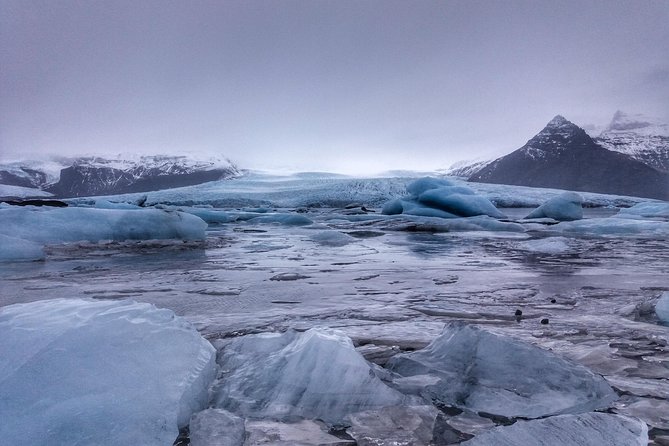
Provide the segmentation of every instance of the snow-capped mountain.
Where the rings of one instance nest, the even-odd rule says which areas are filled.
[[[608,150],[600,146],[582,129],[559,115],[549,122],[544,129],[527,142],[524,146],[508,155],[497,159],[471,176],[469,181],[554,188],[664,199],[669,199],[669,176],[625,154]]]
[[[604,148],[626,154],[652,167],[664,172],[669,172],[669,124],[663,123],[655,118],[650,118],[640,114],[631,115],[617,110],[609,126],[594,140]]]
[[[39,161],[17,162],[0,165],[0,184],[37,188],[50,192],[59,197],[73,197],[150,191],[198,184],[237,176],[241,173],[232,162],[223,158],[197,158],[182,156],[154,155],[156,156],[126,156],[114,158],[106,158],[90,156],[73,158],[60,158],[49,161]]]
[[[452,176],[465,177],[469,177],[473,175],[480,170],[492,162],[489,158],[484,160],[467,160],[459,161],[454,163],[448,168],[443,171],[443,174]]]

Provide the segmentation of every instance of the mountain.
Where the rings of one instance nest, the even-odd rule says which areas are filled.
[[[598,144],[607,149],[626,154],[662,172],[669,172],[669,125],[661,122],[655,118],[650,118],[639,114],[631,115],[617,111],[609,125],[595,140]]]
[[[37,188],[51,193],[58,197],[75,197],[151,191],[193,185],[211,181],[235,177],[240,174],[238,169],[230,160],[214,158],[199,159],[183,156],[156,155],[152,156],[121,157],[110,159],[98,157],[81,157],[68,159],[64,158],[49,162],[22,162],[0,165],[0,184]]]
[[[471,176],[468,181],[553,188],[663,199],[669,199],[669,175],[661,172],[625,154],[608,150],[600,146],[582,129],[559,115],[549,122],[544,129],[527,142],[524,146],[506,156],[497,159]]]
[[[447,169],[442,173],[450,176],[469,177],[473,175],[486,166],[493,160],[487,159],[485,160],[469,160],[459,161],[454,163]]]

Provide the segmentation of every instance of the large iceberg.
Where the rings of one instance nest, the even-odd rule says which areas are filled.
[[[1,206],[0,211],[0,234],[31,241],[42,244],[80,241],[125,240],[172,239],[201,240],[205,238],[206,223],[196,216],[185,213],[155,209],[124,210],[112,209],[78,208],[74,207],[60,208]]]
[[[173,444],[180,427],[186,426],[192,413],[203,408],[208,402],[208,388],[216,374],[215,349],[186,321],[175,316],[172,311],[133,301],[98,301],[74,299],[56,299],[13,305],[0,309],[0,418],[0,437],[5,444],[48,445],[110,445],[127,444],[160,445]]]
[[[325,329],[311,329],[303,333],[290,331],[283,334],[267,334],[251,335],[233,340],[223,349],[219,362],[221,369],[220,385],[215,393],[215,405],[241,416],[290,421],[298,418],[319,419],[329,423],[340,423],[347,414],[404,403],[405,397],[382,382],[371,367],[355,349],[350,339],[336,331]]]
[[[574,192],[566,192],[555,197],[550,198],[544,203],[524,218],[528,219],[541,218],[551,218],[560,221],[566,221],[579,220],[583,218],[583,213],[582,204],[583,200],[581,196]]]
[[[472,439],[460,444],[468,446],[515,446],[522,445],[545,446],[646,446],[648,442],[648,428],[643,421],[623,416],[604,413],[588,413],[577,415],[561,415],[538,420],[524,421],[519,421],[510,426],[501,426],[481,434]]]
[[[494,205],[491,201],[484,197],[476,194],[473,190],[465,186],[455,186],[447,180],[429,177],[424,177],[409,183],[406,187],[409,196],[402,199],[391,200],[383,206],[382,213],[388,215],[406,214],[411,215],[446,218],[468,217],[485,215],[496,218],[503,218],[504,216]]]
[[[445,328],[443,333],[428,346],[419,351],[394,356],[387,364],[387,368],[405,377],[396,380],[397,386],[416,388],[416,383],[424,383],[417,390],[425,398],[461,408],[507,417],[536,418],[554,414],[579,413],[608,407],[618,396],[600,375],[596,375],[584,367],[563,359],[538,347],[510,338],[501,336],[461,323],[452,323]]]

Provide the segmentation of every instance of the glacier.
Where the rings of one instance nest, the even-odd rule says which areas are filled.
[[[0,309],[0,417],[0,435],[6,444],[55,445],[114,445],[123,444],[168,445],[176,439],[179,429],[187,425],[192,413],[205,407],[209,398],[208,388],[216,373],[215,350],[188,322],[175,316],[172,311],[130,301],[99,301],[76,299],[55,299],[9,306]]]

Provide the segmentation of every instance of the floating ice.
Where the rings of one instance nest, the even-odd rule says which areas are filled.
[[[425,381],[421,396],[449,405],[509,417],[537,418],[553,414],[578,413],[607,407],[618,397],[602,377],[594,374],[584,367],[570,362],[537,347],[460,323],[454,323],[447,326],[442,334],[423,350],[395,356],[387,363],[387,368],[404,376]],[[402,378],[396,383],[402,386]]]
[[[656,218],[669,219],[669,203],[665,202],[642,202],[644,203],[639,203],[629,208],[622,208],[615,217],[626,218]]]
[[[309,420],[302,420],[292,423],[284,423],[272,421],[248,421],[246,424],[246,440],[243,446],[259,446],[263,445],[276,446],[356,446],[354,441],[342,439],[329,434],[323,430],[325,427],[316,422]]]
[[[579,220],[583,218],[583,213],[582,204],[583,200],[581,196],[574,192],[566,192],[555,197],[549,199],[544,203],[524,218],[528,219],[541,218],[551,218],[560,221],[564,221]]]
[[[80,208],[71,207],[61,208],[29,207],[0,207],[0,234],[16,237],[39,243],[55,243],[79,241],[121,240],[178,239],[200,240],[205,238],[206,223],[198,217],[184,213],[154,209],[128,210]]]
[[[669,292],[665,290],[657,302],[655,308],[655,312],[659,319],[661,324],[669,326]]]
[[[350,339],[335,331],[323,329],[312,329],[304,333],[264,334],[247,336],[234,340],[225,347],[219,360],[222,370],[220,385],[216,392],[215,405],[242,416],[288,420],[297,417],[322,420],[329,423],[340,422],[347,414],[403,403],[404,396],[387,386],[377,378],[371,367],[355,349]]]
[[[577,234],[601,236],[635,236],[658,237],[669,237],[669,222],[663,221],[641,220],[622,218],[608,217],[610,218],[592,218],[576,221],[564,222],[551,226],[549,230],[573,234]]]
[[[411,196],[404,199],[397,199],[387,202],[382,209],[382,213],[388,215],[404,214],[431,217],[448,218],[467,217],[485,215],[497,218],[505,217],[487,198],[477,195],[471,188],[464,186],[454,186],[447,180],[428,177],[424,177],[407,184],[407,191]]]
[[[315,242],[327,246],[333,246],[337,247],[346,245],[357,241],[357,239],[347,234],[338,231],[332,230],[328,230],[326,231],[322,231],[312,235],[310,238]]]
[[[574,251],[571,240],[565,237],[548,237],[546,238],[536,239],[525,241],[518,243],[518,248],[522,250],[536,253],[551,254],[560,254]]]
[[[399,445],[417,445],[440,444],[433,442],[435,425],[440,412],[433,406],[408,406],[383,408],[379,410],[365,411],[350,415],[347,419],[351,425],[347,430],[348,434],[356,440],[358,446]]]
[[[189,430],[190,446],[239,446],[243,445],[245,436],[245,423],[243,419],[234,415],[227,411],[220,409],[208,409],[194,414],[190,421]]]
[[[443,188],[432,189],[423,193],[418,197],[418,201],[424,204],[459,216],[468,217],[482,215],[486,215],[497,218],[503,218],[504,216],[487,198],[469,193],[454,193],[453,190],[461,188],[451,187],[441,187]]]
[[[124,444],[163,445],[172,444],[178,434],[178,428],[187,425],[192,413],[203,408],[208,400],[208,388],[215,375],[215,350],[192,326],[169,310],[156,308],[150,304],[127,301],[93,301],[74,299],[57,299],[9,306],[0,309],[0,422],[0,437],[5,444],[45,445],[115,445]]]
[[[137,205],[124,202],[112,202],[107,200],[101,199],[97,199],[95,203],[94,207],[98,209],[120,209],[131,210],[144,209]]]
[[[301,226],[313,224],[313,221],[304,215],[287,213],[269,213],[251,218],[249,221],[253,223],[276,223],[287,226]]]
[[[406,185],[406,189],[409,194],[416,198],[428,190],[439,188],[445,186],[452,186],[451,182],[445,179],[436,178],[432,177],[424,177],[415,180]]]
[[[42,260],[45,256],[42,246],[36,243],[26,240],[0,234],[0,262],[27,261]]]
[[[510,426],[501,426],[481,434],[472,439],[460,444],[468,446],[515,446],[522,445],[545,446],[646,446],[648,442],[648,428],[643,421],[623,416],[604,413],[587,413],[578,415],[561,415],[539,420],[519,421]]]

